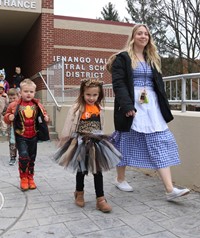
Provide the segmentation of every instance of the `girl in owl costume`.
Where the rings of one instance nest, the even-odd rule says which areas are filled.
[[[109,141],[107,136],[103,134],[104,116],[104,111],[102,107],[102,103],[104,99],[103,82],[97,79],[89,78],[81,79],[79,95],[75,103],[69,109],[60,139],[60,145],[54,156],[55,161],[60,165],[67,169],[71,169],[72,171],[76,171],[76,182],[74,195],[75,199],[75,204],[80,207],[85,206],[84,195],[84,180],[85,176],[89,171],[93,174],[96,199],[96,208],[103,212],[109,212],[113,209],[107,202],[104,196],[103,183],[103,171],[107,171],[116,166],[119,162],[121,158],[121,155]]]
[[[0,82],[0,134],[1,132],[2,136],[6,136],[7,130],[7,126],[5,122],[4,121],[4,117],[5,111],[7,107],[8,103],[8,95],[5,93],[4,84]]]
[[[0,83],[4,85],[3,86],[6,94],[7,92],[8,94],[8,91],[10,87],[8,81],[5,79],[6,77],[5,69],[0,69]]]
[[[49,136],[47,124],[46,124],[49,120],[47,113],[43,106],[39,101],[39,100],[34,98],[36,87],[35,83],[29,79],[24,79],[20,84],[20,92],[21,98],[17,101],[12,102],[8,107],[6,113],[4,117],[4,121],[9,125],[13,123],[17,149],[18,149],[19,159],[20,187],[24,191],[30,189],[35,189],[36,185],[33,178],[34,174],[34,170],[35,162],[37,151],[37,140],[49,140]]]

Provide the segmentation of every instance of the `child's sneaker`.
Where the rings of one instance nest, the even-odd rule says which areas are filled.
[[[7,136],[6,132],[2,132],[2,136]]]
[[[186,188],[184,189],[173,188],[173,191],[170,193],[166,193],[167,199],[169,201],[170,201],[179,197],[186,195],[190,193],[190,190]]]
[[[16,162],[16,158],[15,157],[11,157],[10,162],[9,160],[9,165],[13,166],[13,164],[14,166]]]

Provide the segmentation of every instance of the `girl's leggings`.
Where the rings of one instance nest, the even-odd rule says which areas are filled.
[[[104,196],[103,185],[103,178],[102,171],[101,173],[100,171],[95,174],[93,174],[94,178],[94,185],[96,196],[96,197],[100,197]],[[81,172],[77,172],[76,177],[76,191],[83,191],[84,189],[84,181],[85,173]]]

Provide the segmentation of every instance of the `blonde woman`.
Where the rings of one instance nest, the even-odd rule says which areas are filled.
[[[115,184],[121,191],[133,191],[133,188],[129,185],[125,179],[125,172],[126,166],[154,169],[158,171],[165,187],[167,200],[171,200],[189,193],[189,189],[180,189],[173,186],[170,169],[170,166],[178,165],[180,163],[177,145],[174,137],[168,128],[167,123],[173,120],[165,92],[164,85],[161,73],[161,62],[151,35],[146,25],[138,24],[133,27],[132,33],[127,42],[125,50],[112,56],[108,62],[107,69],[111,72],[113,88],[115,94],[114,117],[115,131],[112,138],[117,149],[122,153],[123,157],[122,161],[117,165],[117,178]]]

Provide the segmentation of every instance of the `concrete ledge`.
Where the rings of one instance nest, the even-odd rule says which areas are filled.
[[[197,191],[200,191],[200,112],[187,112],[183,113],[178,111],[173,111],[174,119],[173,121],[169,123],[169,127],[174,134],[178,144],[179,148],[180,158],[182,162],[181,165],[173,167],[172,170],[173,179],[175,183],[180,185],[187,186]]]

